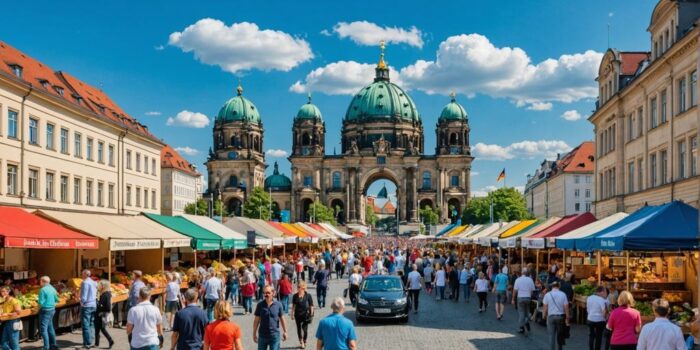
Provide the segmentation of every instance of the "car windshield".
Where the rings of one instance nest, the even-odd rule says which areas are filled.
[[[370,279],[366,279],[363,283],[363,290],[369,292],[392,291],[401,291],[402,289],[401,281],[396,278],[374,278]]]

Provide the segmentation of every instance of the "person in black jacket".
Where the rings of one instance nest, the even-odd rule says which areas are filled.
[[[100,331],[109,342],[109,350],[115,344],[107,329],[109,317],[112,313],[111,292],[111,286],[108,280],[101,280],[98,285],[99,300],[97,304],[95,322],[95,347],[99,347],[100,339]]]

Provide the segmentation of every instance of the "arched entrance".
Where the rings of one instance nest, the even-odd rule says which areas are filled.
[[[238,198],[233,197],[235,198],[230,199],[227,204],[227,208],[230,215],[237,216],[241,216],[242,214],[242,201]]]
[[[397,215],[405,221],[406,213],[402,213],[403,209],[400,204],[405,201],[401,196],[401,192],[399,187],[396,174],[386,170],[370,172],[363,182],[363,191],[360,200],[362,205],[360,213],[361,222],[368,225],[372,224],[379,231],[385,231],[391,227],[395,227],[395,224]]]
[[[461,216],[461,204],[459,200],[455,198],[452,198],[448,200],[448,213],[447,213],[451,223],[455,223]]]
[[[302,200],[302,208],[301,206],[302,211],[299,216],[300,219],[304,222],[310,222],[310,216],[308,212],[313,202],[311,199],[307,198]]]
[[[330,204],[330,208],[334,210],[336,221],[339,224],[344,225],[345,223],[345,215],[344,204],[342,200],[336,198],[332,200]]]
[[[419,208],[420,209],[424,209],[427,207],[433,208],[434,209],[433,201],[429,199],[423,199],[420,201]]]

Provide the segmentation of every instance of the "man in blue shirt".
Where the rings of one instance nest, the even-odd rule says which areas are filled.
[[[130,291],[129,290],[128,305],[129,307],[133,307],[139,303],[139,295],[140,289],[146,287],[145,283],[141,279],[142,275],[142,271],[138,270],[134,270],[132,273],[133,280]]]
[[[197,304],[198,293],[196,289],[192,288],[186,291],[184,296],[186,307],[175,314],[174,322],[172,328],[171,350],[201,350],[203,346],[204,332],[208,322],[206,314]]]
[[[333,313],[320,321],[316,334],[316,338],[318,339],[316,349],[319,350],[356,350],[356,336],[354,327],[352,322],[343,316],[345,302],[343,298],[338,297],[332,301],[331,306]]]
[[[54,287],[50,283],[50,278],[47,276],[42,276],[40,280],[41,286],[38,299],[38,303],[40,307],[39,315],[40,331],[43,341],[43,349],[48,350],[57,348],[56,337],[55,331],[53,325],[53,319],[55,312],[55,306],[59,299],[57,292]]]
[[[330,278],[330,270],[327,271],[325,262],[322,259],[319,264],[319,270],[315,273],[314,278],[314,282],[316,286],[317,292],[317,300],[319,308],[325,307],[326,302],[325,302],[327,291],[328,285],[328,281]]]
[[[82,273],[83,281],[80,286],[81,321],[82,327],[83,347],[88,348],[92,347],[92,343],[94,338],[94,321],[96,312],[97,300],[97,283],[90,278],[91,274],[91,270],[85,269]]]
[[[501,272],[494,279],[494,284],[493,291],[496,295],[496,315],[498,320],[502,320],[504,309],[505,303],[507,303],[507,289],[509,282],[508,276],[505,272],[508,268],[504,266]]]
[[[287,337],[287,329],[282,306],[279,302],[274,300],[274,291],[271,285],[266,285],[263,290],[263,294],[264,300],[257,304],[254,314],[255,316],[253,328],[253,338],[254,342],[258,343],[258,350],[280,350],[280,333],[279,328],[281,324],[283,332],[281,341],[285,341]]]

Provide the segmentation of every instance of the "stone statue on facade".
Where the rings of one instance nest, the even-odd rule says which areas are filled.
[[[360,154],[358,144],[357,146],[357,142],[354,138],[351,142],[349,153],[351,155],[358,155]]]
[[[375,156],[376,155],[384,155],[388,153],[391,145],[389,141],[385,140],[383,134],[382,134],[379,140],[378,140],[373,143]]]
[[[406,149],[406,155],[413,156],[419,155],[418,149],[415,146],[412,138],[409,138],[408,143],[408,145]]]

